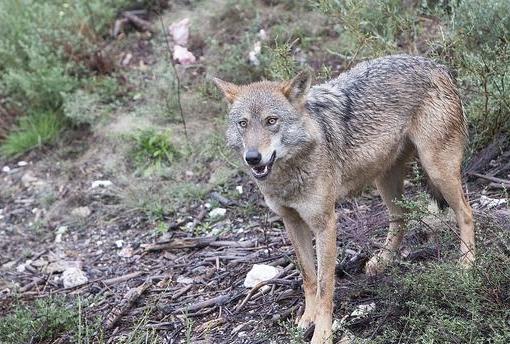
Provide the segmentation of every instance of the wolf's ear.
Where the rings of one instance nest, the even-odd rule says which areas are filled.
[[[297,101],[304,97],[308,92],[310,88],[312,76],[310,70],[306,69],[296,75],[292,80],[288,81],[282,83],[282,91],[285,96],[292,102]]]
[[[240,87],[232,83],[230,83],[214,77],[212,80],[216,85],[222,92],[229,103],[233,103],[234,101],[237,97],[239,93],[240,89]]]

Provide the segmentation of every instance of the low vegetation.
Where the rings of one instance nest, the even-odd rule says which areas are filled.
[[[45,147],[56,155],[39,175],[57,174],[60,182],[40,195],[17,197],[35,199],[27,213],[38,212],[70,213],[67,208],[87,203],[94,212],[80,223],[64,223],[80,240],[98,226],[114,226],[126,216],[130,218],[124,226],[148,243],[164,234],[182,237],[227,233],[246,227],[265,238],[268,214],[262,212],[256,192],[225,147],[223,131],[227,107],[208,77],[215,76],[240,84],[262,79],[279,80],[290,78],[301,69],[312,68],[317,82],[328,80],[362,60],[393,53],[421,54],[443,62],[455,72],[469,122],[470,138],[469,153],[475,154],[498,136],[510,132],[510,2],[493,0],[485,1],[318,0],[309,2],[252,0],[196,1],[172,2],[172,9],[159,17],[164,0],[63,1],[5,0],[0,2],[0,113],[10,113],[14,119],[0,118],[0,161],[12,165],[30,151]],[[426,209],[430,199],[420,194],[402,202],[409,211],[410,239],[426,235],[431,240],[405,245],[413,249],[383,276],[370,280],[360,273],[342,278],[341,299],[336,303],[337,339],[350,332],[360,343],[510,343],[510,261],[510,233],[503,223],[479,209],[476,214],[479,258],[473,270],[462,271],[455,264],[458,252],[455,225]],[[37,301],[18,301],[0,318],[0,339],[1,343],[106,342],[91,309],[84,313],[77,299],[43,298]],[[199,58],[197,64],[172,67],[166,42],[160,31],[150,35],[128,28],[124,37],[113,40],[109,34],[119,12],[132,6],[152,9],[152,23],[159,30],[186,16],[191,20],[189,49]],[[167,332],[145,326],[159,311],[149,302],[133,321],[121,324],[120,343],[164,343]],[[294,312],[287,319],[265,324],[266,318],[257,319],[271,330],[257,334],[265,341],[305,343],[304,333],[293,326]],[[191,343],[205,317],[184,318],[182,330],[172,329],[174,337]],[[180,259],[179,265],[194,257],[170,253],[159,256],[141,255],[144,269],[156,261]],[[364,317],[348,317],[362,303],[375,302],[375,309]],[[111,179],[115,188],[89,190],[89,179]],[[7,209],[16,185],[0,188],[0,206]],[[172,224],[201,216],[204,220],[168,234]],[[217,219],[206,217],[211,208],[227,207],[228,217]],[[52,235],[59,218],[45,222],[44,215],[37,225]],[[210,196],[214,190],[237,204],[229,208]],[[137,61],[120,66],[128,53]],[[187,123],[188,137],[184,134],[180,109]],[[57,144],[62,137],[72,142],[64,148]],[[414,184],[423,178],[416,166]],[[161,321],[177,323],[165,313]],[[508,190],[500,190],[499,196],[508,198]],[[259,300],[274,302],[267,294]],[[117,263],[124,262],[110,249]],[[255,51],[256,60],[250,60],[250,51]],[[160,291],[170,287],[162,282]]]

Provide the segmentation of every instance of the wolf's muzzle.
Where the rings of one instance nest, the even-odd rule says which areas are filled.
[[[249,149],[245,154],[245,159],[248,164],[252,166],[259,164],[262,158],[262,156],[261,154],[258,150],[254,149]]]

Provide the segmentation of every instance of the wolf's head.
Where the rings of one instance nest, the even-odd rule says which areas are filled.
[[[227,134],[227,141],[229,145],[241,153],[244,161],[249,166],[254,177],[260,180],[267,178],[273,167],[277,168],[279,163],[291,159],[313,140],[306,127],[304,109],[305,99],[310,87],[311,77],[309,70],[300,73],[290,81],[278,82],[263,81],[240,86],[215,78],[214,81],[230,104]]]

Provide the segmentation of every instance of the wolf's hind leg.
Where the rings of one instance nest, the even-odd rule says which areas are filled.
[[[316,303],[317,279],[315,265],[315,254],[312,242],[312,232],[308,226],[301,218],[297,212],[292,209],[286,208],[282,212],[283,221],[296,254],[299,267],[303,277],[303,284],[305,295],[305,310],[298,322],[299,328],[306,328],[314,322],[315,318],[317,302]]]
[[[393,167],[381,176],[376,179],[376,185],[384,202],[388,209],[390,217],[389,231],[384,244],[380,251],[370,259],[366,265],[365,272],[370,275],[374,275],[382,272],[391,261],[396,250],[398,250],[405,232],[405,225],[403,217],[404,213],[403,209],[399,206],[398,201],[402,200],[403,187],[403,183],[406,172],[406,164],[404,160],[396,162]]]
[[[464,267],[469,267],[474,260],[475,254],[475,248],[474,227],[471,207],[469,205],[464,195],[462,187],[460,169],[462,157],[462,146],[451,145],[437,151],[422,150],[419,154],[420,160],[434,187],[437,188],[455,214],[460,231],[460,249],[461,253],[460,262]]]

